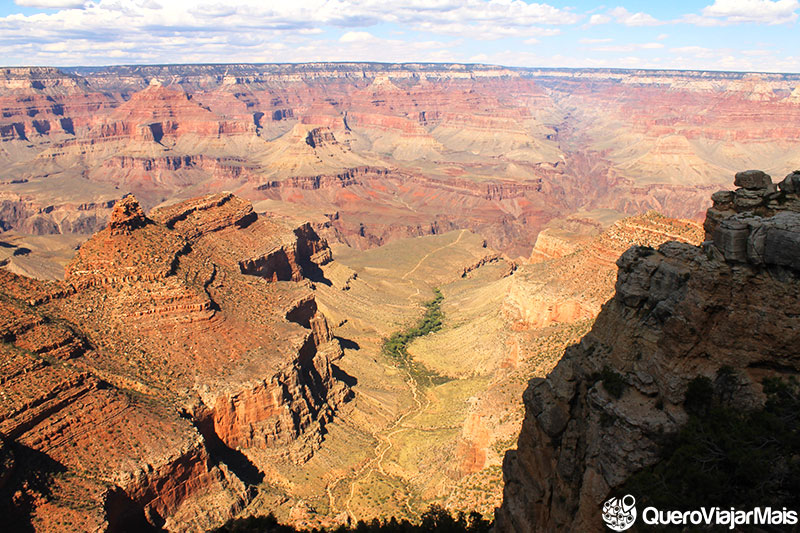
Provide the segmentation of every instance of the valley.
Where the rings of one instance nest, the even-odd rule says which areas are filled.
[[[133,192],[145,208],[208,193],[230,191],[246,199],[330,221],[330,239],[362,250],[402,238],[466,229],[484,236],[490,246],[514,259],[527,258],[539,232],[550,221],[573,213],[612,209],[628,216],[654,209],[667,216],[700,220],[708,204],[708,197],[743,167],[781,173],[800,158],[800,104],[795,93],[800,80],[797,75],[680,71],[529,69],[447,64],[321,63],[305,65],[182,65],[57,69],[41,67],[3,69],[0,82],[0,207],[4,228],[35,234],[89,234],[104,226],[115,198]]]
[[[646,251],[673,240],[693,249],[711,237],[718,222],[755,197],[766,214],[772,191],[720,197],[736,170],[752,165],[775,175],[800,165],[800,75],[715,72],[529,69],[449,64],[318,63],[314,64],[120,66],[64,69],[0,68],[0,301],[4,308],[0,408],[0,485],[16,522],[42,532],[70,527],[114,530],[126,521],[174,531],[204,531],[232,519],[271,514],[292,527],[328,527],[388,517],[418,521],[432,503],[454,513],[477,511],[509,531],[524,531],[534,519],[514,508],[535,500],[524,479],[532,461],[556,469],[522,433],[545,442],[526,393],[555,370],[559,380],[589,337],[599,314],[606,327],[628,302],[620,299],[619,268],[637,268],[619,259],[632,245]],[[598,371],[602,356],[593,353],[588,364]],[[524,462],[507,467],[517,447]],[[581,491],[576,483],[547,490]]]

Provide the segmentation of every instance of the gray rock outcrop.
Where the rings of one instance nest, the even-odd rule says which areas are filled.
[[[601,517],[602,503],[634,474],[658,461],[664,435],[675,433],[688,419],[684,403],[689,382],[702,375],[714,380],[723,368],[735,369],[737,391],[732,401],[735,408],[746,410],[762,406],[764,399],[761,383],[765,377],[795,375],[800,371],[800,223],[795,189],[800,173],[789,174],[775,197],[762,174],[750,173],[736,178],[742,189],[716,193],[706,221],[708,240],[700,247],[670,241],[656,249],[634,246],[620,257],[616,293],[604,306],[591,331],[577,344],[569,347],[555,369],[544,379],[532,379],[523,396],[526,412],[516,451],[507,452],[504,463],[504,500],[496,515],[498,533],[605,531]],[[757,210],[739,208],[736,198],[762,198]]]

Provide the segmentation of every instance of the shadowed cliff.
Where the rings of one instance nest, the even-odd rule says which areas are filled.
[[[716,193],[706,221],[707,241],[700,247],[670,241],[657,249],[635,246],[620,256],[615,296],[604,306],[591,331],[579,343],[568,348],[558,366],[544,379],[533,379],[524,395],[526,414],[516,450],[506,454],[504,501],[497,514],[498,531],[602,531],[601,505],[610,496],[633,490],[654,492],[634,496],[680,509],[681,505],[775,505],[797,503],[790,473],[796,471],[797,416],[790,416],[797,394],[796,377],[800,368],[800,245],[800,205],[797,194],[800,171],[791,174],[777,186],[760,170],[736,174],[736,191]],[[711,475],[703,477],[678,456],[682,453],[704,457],[703,442],[715,442],[719,460],[702,465]],[[759,487],[763,502],[747,501],[752,486]],[[703,487],[701,501],[687,501],[685,497]],[[684,470],[685,478],[665,470],[664,463]],[[776,419],[781,432],[769,429]]]

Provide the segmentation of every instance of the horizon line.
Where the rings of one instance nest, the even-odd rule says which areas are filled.
[[[473,68],[498,69],[503,69],[522,72],[534,70],[547,71],[573,71],[618,72],[622,73],[642,71],[647,72],[713,73],[728,74],[749,74],[789,76],[800,76],[800,72],[768,71],[728,70],[704,69],[657,68],[588,67],[559,67],[511,66],[487,63],[444,62],[417,61],[397,62],[365,61],[307,61],[305,62],[215,62],[183,63],[125,63],[101,65],[77,65],[59,66],[42,64],[34,65],[0,66],[0,69],[22,69],[51,68],[59,70],[79,69],[96,70],[119,68],[218,66],[230,66],[234,65],[249,66],[291,66],[314,65],[379,65],[404,67],[413,65],[440,66],[456,65]]]

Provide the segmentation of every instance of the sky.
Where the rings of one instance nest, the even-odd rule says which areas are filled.
[[[542,3],[512,0],[89,0],[0,0],[0,65],[87,66],[121,64],[348,61],[487,63],[507,66],[633,68],[800,72],[800,0],[663,0],[646,2],[614,1],[606,4],[590,0]]]

